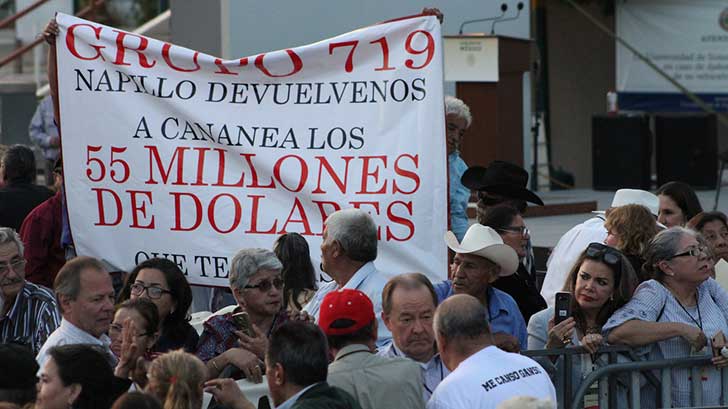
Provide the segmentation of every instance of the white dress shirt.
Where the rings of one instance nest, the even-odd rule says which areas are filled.
[[[111,339],[105,334],[98,338],[86,332],[64,319],[62,319],[61,324],[48,338],[37,355],[36,359],[41,371],[48,357],[48,350],[55,346],[77,344],[87,344],[99,346],[107,353],[112,364],[115,365],[117,360],[110,348]]]

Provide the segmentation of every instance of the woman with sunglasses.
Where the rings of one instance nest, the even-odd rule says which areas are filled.
[[[480,218],[480,223],[497,231],[505,244],[514,249],[520,261],[527,255],[527,247],[530,235],[522,217],[517,209],[509,205],[502,204],[492,208]],[[531,271],[527,270],[523,263],[519,263],[516,273],[506,277],[500,277],[494,282],[493,286],[509,294],[516,302],[526,323],[533,314],[546,308],[546,303],[540,294],[536,285],[535,269],[532,265]]]
[[[693,353],[711,355],[711,348],[706,348],[708,341],[720,331],[728,335],[728,293],[710,278],[711,265],[706,248],[699,244],[694,231],[680,227],[673,227],[657,234],[645,251],[645,268],[655,279],[643,282],[637,289],[632,299],[609,319],[603,330],[610,343],[641,347],[649,360],[657,360],[689,356]],[[720,372],[716,368],[728,367],[728,359],[720,356],[713,358],[713,367],[701,368],[703,392],[703,406],[719,406],[721,382]],[[672,400],[675,407],[691,406],[689,368],[672,369]],[[654,388],[643,388],[642,405],[654,405]]]
[[[554,320],[555,309],[552,307],[534,314],[528,324],[528,349],[533,350],[562,348],[572,346],[585,348],[588,352],[593,353],[603,344],[604,340],[601,335],[602,327],[613,312],[626,303],[630,298],[637,284],[637,279],[629,260],[618,250],[600,243],[591,243],[579,257],[567,277],[563,290],[572,294],[570,306],[571,316],[555,325]],[[572,369],[572,391],[576,392],[582,380],[594,370],[599,362],[592,361],[591,355],[583,354],[576,357]],[[562,366],[561,358],[554,363]]]
[[[176,264],[170,260],[159,258],[152,258],[137,265],[129,275],[124,287],[119,296],[119,301],[130,299],[147,298],[157,306],[160,322],[160,336],[155,344],[153,352],[161,353],[182,348],[190,352],[194,352],[199,338],[198,334],[188,321],[188,310],[191,304],[192,296],[191,290],[184,274]]]
[[[282,264],[272,251],[264,249],[242,249],[231,260],[229,277],[230,287],[238,305],[232,312],[222,315],[213,316],[204,323],[204,329],[198,345],[196,354],[207,366],[210,378],[216,378],[228,365],[239,369],[247,379],[253,382],[261,382],[264,356],[270,334],[278,326],[287,320],[288,314],[282,307],[284,282],[281,276]]]

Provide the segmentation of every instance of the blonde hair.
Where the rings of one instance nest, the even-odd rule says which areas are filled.
[[[657,224],[653,215],[646,207],[635,204],[629,204],[612,209],[608,214],[604,225],[607,230],[617,234],[619,236],[620,242],[617,248],[625,254],[632,255],[641,255],[644,251],[651,240],[658,232]]]
[[[148,371],[150,382],[154,380],[154,392],[159,399],[163,401],[163,409],[200,409],[202,405],[203,385],[207,377],[207,369],[201,360],[195,356],[182,350],[177,350],[164,354],[153,361]]]

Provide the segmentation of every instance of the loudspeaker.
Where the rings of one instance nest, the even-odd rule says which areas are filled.
[[[645,116],[618,116],[596,115],[592,117],[592,147],[593,189],[598,190],[616,190],[622,188],[650,189],[651,159],[651,136],[649,128],[649,118]]]
[[[655,115],[657,185],[660,186],[669,181],[681,181],[687,183],[696,189],[710,190],[715,188],[717,180],[717,120],[716,115],[692,114]]]

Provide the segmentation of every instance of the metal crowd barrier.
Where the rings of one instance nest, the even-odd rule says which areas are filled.
[[[696,356],[654,361],[637,361],[617,364],[617,356],[624,353],[634,360],[635,354],[631,348],[624,346],[601,347],[595,355],[601,356],[606,354],[608,364],[597,368],[584,379],[572,399],[572,376],[571,369],[575,356],[589,353],[581,347],[544,350],[525,351],[521,353],[532,358],[558,356],[563,358],[563,365],[556,366],[556,378],[561,381],[562,388],[557,388],[558,409],[582,409],[585,396],[591,384],[598,382],[600,409],[619,408],[617,401],[618,397],[617,375],[629,373],[628,392],[628,404],[631,409],[641,409],[640,394],[641,384],[641,375],[656,388],[656,408],[672,408],[672,368],[691,368],[691,404],[693,408],[708,408],[703,406],[703,392],[700,367],[712,366],[711,356]],[[721,373],[721,407],[728,407],[728,368],[722,368]],[[653,370],[659,370],[659,379],[654,375]]]

